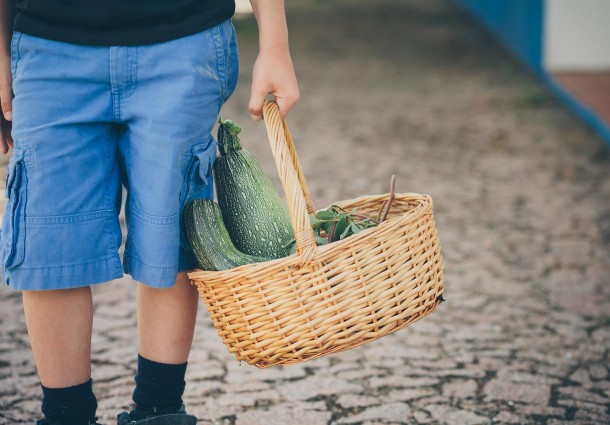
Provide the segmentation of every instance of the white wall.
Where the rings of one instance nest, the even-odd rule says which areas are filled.
[[[236,0],[236,13],[247,13],[252,12],[251,5],[249,1],[250,0]]]
[[[545,34],[544,47],[544,62],[547,70],[554,71],[591,71],[610,70],[610,0],[546,0],[544,30]]]

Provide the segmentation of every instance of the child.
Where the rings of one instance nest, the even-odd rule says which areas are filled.
[[[185,271],[195,267],[194,259],[181,242],[180,223],[181,209],[188,199],[213,196],[211,168],[217,145],[210,133],[221,108],[236,88],[239,67],[237,45],[231,20],[235,6],[233,0],[15,0],[0,0],[0,98],[2,107],[0,149],[5,154],[12,145],[6,189],[7,200],[0,241],[0,256],[3,284],[22,291],[27,328],[43,391],[41,425],[95,425],[97,402],[92,389],[90,358],[92,325],[91,285],[109,281],[128,273],[137,281],[138,368],[133,399],[136,409],[118,414],[118,424],[195,424],[196,418],[186,413],[182,400],[185,372],[194,330],[198,299],[196,289],[190,285]],[[259,54],[254,66],[249,109],[252,119],[260,119],[265,95],[274,94],[283,117],[298,100],[298,88],[289,51],[283,0],[251,0],[259,28]],[[118,219],[123,185],[127,189],[126,208],[127,239],[122,264],[117,253],[122,237]]]

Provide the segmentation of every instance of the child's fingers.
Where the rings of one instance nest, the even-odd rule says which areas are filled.
[[[2,130],[0,126],[0,153],[4,154],[8,153],[9,148],[8,147],[8,142],[5,138]]]
[[[11,123],[2,116],[0,116],[0,153],[4,154],[8,153],[9,147],[13,147],[13,140],[11,134]]]
[[[3,116],[6,120],[11,121],[12,119],[12,86],[10,78],[10,75],[6,76],[0,77],[0,102]]]
[[[298,101],[299,97],[298,92],[294,95],[281,97],[276,97],[276,102],[277,102],[281,117],[285,118],[288,113],[292,108]]]
[[[250,113],[251,118],[256,121],[260,120],[262,117],[262,108],[266,94],[265,92],[252,88],[251,95],[248,108]]]

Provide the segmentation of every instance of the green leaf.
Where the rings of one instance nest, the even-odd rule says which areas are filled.
[[[326,233],[328,235],[335,224],[335,221],[326,221],[320,226]]]
[[[324,221],[317,218],[313,215],[309,215],[310,224],[313,226],[319,225],[319,224],[323,222]]]
[[[345,229],[341,234],[339,237],[339,239],[344,239],[349,236],[353,234],[353,224],[348,224]]]
[[[232,136],[237,136],[242,130],[235,122],[229,119],[224,119],[220,116],[218,122],[221,126],[224,126],[225,130],[229,132]]]
[[[312,228],[314,231],[319,229],[323,224],[328,222],[331,221],[331,222],[335,220],[321,220],[312,215],[310,215],[310,224]]]
[[[339,240],[341,235],[347,227],[348,226],[347,219],[347,218],[344,214],[338,222],[333,233],[331,242]]]
[[[355,223],[353,223],[350,225],[353,234],[356,234],[363,230],[360,226]]]
[[[333,220],[336,218],[336,214],[330,211],[322,210],[324,211],[319,211],[316,216],[318,219],[323,220]]]
[[[376,226],[377,224],[371,220],[367,219],[362,219],[364,220],[357,221],[353,223],[356,224],[363,229],[366,228]]]
[[[326,239],[321,237],[320,235],[315,235],[315,240],[317,245],[326,245],[328,243]]]

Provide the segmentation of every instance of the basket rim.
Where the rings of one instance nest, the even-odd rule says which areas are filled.
[[[401,214],[387,219],[379,225],[365,229],[345,239],[333,242],[329,244],[315,247],[314,259],[319,254],[325,253],[326,251],[340,249],[347,244],[355,243],[359,239],[366,239],[379,232],[386,227],[395,223],[399,220],[404,220],[408,222],[419,218],[421,214],[427,210],[432,211],[432,199],[430,195],[411,192],[404,193],[395,193],[393,197],[406,201],[417,201],[417,205]],[[276,259],[242,265],[234,268],[223,270],[205,270],[197,268],[186,273],[192,284],[208,279],[218,279],[221,274],[227,279],[237,277],[245,273],[251,273],[266,269],[271,265],[279,265],[283,262],[287,267],[296,264],[300,257],[296,252],[288,256]],[[326,209],[332,205],[339,205],[351,203],[356,203],[364,200],[369,201],[387,200],[389,193],[377,195],[364,195],[354,198],[335,202],[317,210],[318,211]],[[207,285],[214,285],[214,282],[206,282]]]

